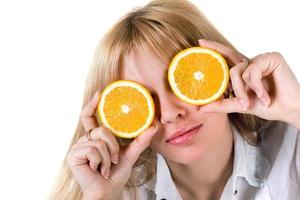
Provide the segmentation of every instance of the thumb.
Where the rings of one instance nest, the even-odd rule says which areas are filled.
[[[199,111],[202,112],[210,112],[227,113],[231,113],[235,112],[244,113],[245,111],[242,106],[238,98],[236,97],[234,98],[230,98],[218,100],[208,104],[200,106]]]
[[[126,158],[131,166],[132,167],[138,158],[141,153],[148,147],[153,136],[154,136],[158,129],[158,125],[154,125],[156,126],[152,126],[144,131],[143,133],[138,136],[129,144],[124,153]]]

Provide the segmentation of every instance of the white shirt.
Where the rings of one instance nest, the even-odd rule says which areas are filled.
[[[231,126],[234,136],[234,155],[233,172],[231,176],[228,180],[222,193],[221,200],[300,200],[300,131],[293,127],[283,122],[277,121],[273,121],[267,126],[259,130],[262,139],[260,144],[256,147],[249,144],[244,140],[235,128]],[[169,200],[182,200],[182,199],[172,179],[167,163],[162,155],[157,154],[157,174],[138,189],[142,200],[150,200],[155,199],[160,200],[164,199]]]

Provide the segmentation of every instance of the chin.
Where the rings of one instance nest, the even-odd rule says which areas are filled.
[[[191,145],[193,146],[183,147],[179,147],[171,148],[161,153],[160,154],[164,156],[164,157],[177,163],[186,164],[190,164],[196,161],[198,161],[202,159],[205,154],[205,148],[201,148],[201,146],[199,145]]]
[[[192,153],[188,155],[184,154],[183,154],[179,153],[181,154],[177,154],[175,155],[169,156],[170,158],[168,159],[170,159],[177,163],[186,164],[190,164],[196,161],[197,161],[201,160],[202,156],[201,157],[201,153]]]

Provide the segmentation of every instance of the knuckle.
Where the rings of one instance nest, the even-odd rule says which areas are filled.
[[[234,76],[238,75],[238,71],[237,67],[232,67],[230,70],[230,76],[234,77]]]
[[[94,130],[96,133],[101,132],[103,131],[103,127],[101,126],[94,128]]]
[[[93,129],[94,134],[98,136],[100,136],[104,134],[104,130],[102,126],[98,127],[97,127]]]
[[[250,80],[249,79],[249,73],[248,72],[244,72],[242,75],[242,78],[246,81]]]
[[[93,142],[95,143],[94,144],[97,149],[102,152],[105,151],[106,145],[104,141],[102,140],[97,140]]]
[[[150,143],[150,141],[143,141],[141,138],[137,137],[136,140],[137,145],[139,149],[143,149],[142,148],[149,145]]]
[[[272,52],[270,55],[276,59],[280,59],[279,60],[283,58],[282,54],[278,52]]]
[[[251,78],[251,74],[255,71],[255,68],[253,64],[250,64],[247,68],[242,74],[242,76],[244,80],[248,80],[248,82]]]
[[[100,139],[97,143],[97,144],[100,149],[104,149],[106,145],[105,141],[101,140]]]
[[[95,148],[93,147],[87,147],[87,154],[91,154],[95,153]]]

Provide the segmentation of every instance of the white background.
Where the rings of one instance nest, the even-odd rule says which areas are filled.
[[[55,0],[49,1],[34,0],[21,1],[12,0],[8,1],[0,1],[0,90],[1,94],[0,111],[0,189],[0,199],[23,199],[38,200],[46,198],[66,152],[79,116],[83,93],[84,84],[94,50],[98,41],[114,22],[135,6],[143,5],[148,2],[144,0],[120,1],[71,1]],[[210,20],[241,52],[250,57],[268,51],[278,51],[282,53],[299,80],[300,80],[299,52],[300,40],[299,22],[300,16],[299,7],[296,0],[266,1],[257,0],[243,1],[192,0]]]

